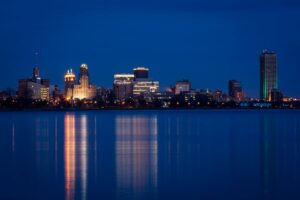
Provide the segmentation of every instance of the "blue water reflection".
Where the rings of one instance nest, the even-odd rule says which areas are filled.
[[[94,111],[84,112],[22,112],[0,113],[0,199],[16,199],[45,200],[59,199],[64,200],[83,199],[144,199],[245,199],[275,200],[284,199],[295,200],[300,198],[300,110],[271,110],[267,111],[257,110],[202,110],[182,111],[106,111],[98,112]]]

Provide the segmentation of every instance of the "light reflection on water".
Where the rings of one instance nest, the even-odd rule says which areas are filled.
[[[75,187],[75,183],[76,175],[75,177],[76,167],[76,159],[75,152],[76,154],[75,133],[75,116],[71,114],[67,114],[65,115],[64,124],[65,131],[64,142],[64,152],[65,172],[65,184],[66,200],[70,200],[74,199]]]
[[[82,112],[74,113],[70,112],[30,113],[0,113],[0,173],[2,181],[0,185],[0,199],[57,199],[61,200],[86,199],[239,199],[257,199],[261,200],[286,199],[295,200],[300,198],[300,111],[187,111],[160,111],[120,112],[108,111],[106,112]]]
[[[157,117],[155,116],[148,117],[136,115],[131,116],[125,115],[117,115],[115,120],[116,134],[116,167],[117,187],[118,195],[121,197],[128,195],[134,198],[142,198],[141,194],[148,188],[152,188],[154,195],[157,185],[157,169],[158,155],[157,132]]]
[[[65,134],[64,141],[64,151],[65,159],[64,157],[65,167],[65,186],[66,200],[70,200],[75,199],[75,192],[78,185],[80,188],[81,199],[84,200],[86,199],[87,188],[88,166],[88,134],[87,119],[87,115],[82,115],[78,118],[75,118],[75,115],[72,113],[68,113],[65,115],[64,124],[65,129],[64,136]]]

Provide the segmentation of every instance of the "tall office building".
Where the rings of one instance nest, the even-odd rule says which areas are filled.
[[[134,73],[135,80],[137,80],[148,79],[149,73],[149,69],[145,67],[138,67],[133,69]]]
[[[72,71],[69,70],[65,75],[65,92],[66,99],[91,99],[95,97],[96,95],[96,86],[92,85],[90,85],[89,73],[88,72],[88,67],[86,64],[82,64],[80,67],[78,82],[79,83],[75,84],[76,80],[75,81],[75,76]]]
[[[277,57],[276,53],[267,51],[268,50],[264,50],[260,56],[260,98],[269,101],[271,101],[271,93],[273,89],[277,89],[278,85],[277,78]]]
[[[120,100],[124,99],[133,95],[133,87],[134,75],[132,74],[116,74],[114,75],[113,90],[116,98]]]
[[[68,70],[64,77],[65,89],[65,98],[68,100],[73,98],[73,91],[75,83],[76,77],[71,68],[70,70]]]
[[[236,100],[242,100],[244,98],[244,94],[242,89],[241,82],[236,80],[229,80],[228,85],[228,95]]]
[[[191,88],[191,82],[188,80],[180,80],[182,81],[177,81],[176,84],[175,89],[175,93],[176,95],[186,92],[190,92]]]

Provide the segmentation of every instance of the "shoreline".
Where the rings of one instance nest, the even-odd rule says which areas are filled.
[[[263,110],[261,111],[270,110],[300,110],[300,108],[259,108],[261,107],[253,108],[254,107],[248,108],[233,107],[223,108],[213,107],[193,108],[189,108],[185,107],[181,108],[123,108],[117,107],[119,108],[64,108],[54,109],[44,108],[24,109],[0,109],[0,113],[11,112],[61,112],[65,112],[72,111],[76,112],[87,111],[152,111],[170,111],[175,110],[173,111],[180,110],[187,110],[185,111],[194,110]]]

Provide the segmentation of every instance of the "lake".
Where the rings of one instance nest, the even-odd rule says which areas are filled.
[[[300,199],[300,110],[155,110],[141,111],[127,110],[123,111],[89,111],[67,112],[0,112],[0,199],[58,200],[87,199],[118,199],[122,200],[141,199],[145,200],[152,199],[164,200],[169,199],[203,199],[207,200],[232,199],[240,200],[269,199],[280,199],[293,200]]]

